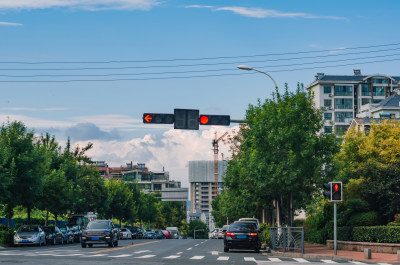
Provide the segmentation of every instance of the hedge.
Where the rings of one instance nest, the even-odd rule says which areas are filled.
[[[13,245],[14,228],[8,228],[8,227],[4,225],[0,225],[0,245]]]
[[[353,227],[353,240],[357,242],[365,242],[388,243],[400,243],[400,226],[366,226],[362,227]]]

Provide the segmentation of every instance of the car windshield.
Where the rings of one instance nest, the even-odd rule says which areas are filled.
[[[124,228],[120,229],[121,232],[126,232],[128,231]]]
[[[18,231],[19,233],[28,232],[38,232],[38,227],[34,226],[23,226],[19,228]]]
[[[231,224],[228,230],[229,231],[244,231],[242,232],[252,231],[256,230],[256,228],[255,224],[251,223],[234,223],[232,224]]]
[[[79,226],[77,225],[73,226],[70,228],[72,231],[78,231],[79,230]]]
[[[50,233],[54,232],[55,228],[56,227],[43,227],[44,231],[48,233]]]
[[[109,229],[110,227],[108,222],[90,222],[87,227],[89,229]]]

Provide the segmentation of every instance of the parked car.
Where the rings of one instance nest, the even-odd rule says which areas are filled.
[[[254,249],[258,253],[261,247],[261,242],[259,234],[259,230],[257,228],[256,224],[249,222],[236,221],[232,224],[228,228],[224,238],[224,252],[228,252],[231,249]]]
[[[164,234],[161,230],[156,230],[158,231],[155,231],[156,238],[158,239],[162,239],[166,238]]]
[[[61,230],[56,226],[44,226],[43,229],[45,231],[46,237],[46,243],[49,244],[54,245],[58,243],[60,244],[64,244],[64,236]]]
[[[145,230],[141,228],[137,228],[136,233],[136,238],[139,239],[143,239],[145,235]]]
[[[161,231],[165,236],[166,239],[171,239],[171,233],[167,230],[161,230]]]
[[[86,246],[92,247],[94,243],[95,244],[107,244],[111,247],[118,246],[118,231],[111,220],[95,220],[94,221],[90,221],[86,227],[82,232],[82,237],[81,244],[82,248],[86,248]]]
[[[168,230],[171,234],[171,238],[174,239],[179,239],[180,237],[179,231],[177,227],[167,227],[166,230]]]
[[[66,244],[73,243],[74,241],[74,235],[70,228],[68,227],[70,226],[64,225],[62,226],[58,226],[62,233],[63,233],[64,237],[64,241]]]
[[[82,229],[80,225],[74,225],[70,226],[70,228],[73,234],[74,238],[74,242],[76,242],[80,243],[81,241],[81,237]]]
[[[156,236],[153,230],[151,229],[146,229],[145,236],[146,239],[155,239],[156,237]]]
[[[31,245],[35,245],[39,246],[46,245],[46,235],[44,231],[40,226],[36,225],[21,225],[14,233],[13,242],[14,246]]]
[[[122,228],[120,229],[121,237],[119,238],[124,239],[132,239],[132,232],[127,228]]]

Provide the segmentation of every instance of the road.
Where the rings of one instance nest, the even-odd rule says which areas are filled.
[[[80,244],[62,245],[39,247],[28,246],[26,247],[0,248],[0,264],[38,264],[51,265],[55,264],[59,265],[68,264],[94,264],[98,265],[107,264],[143,264],[148,265],[171,264],[205,264],[209,265],[214,264],[218,265],[229,264],[245,264],[249,265],[256,264],[306,264],[313,265],[329,263],[333,261],[315,260],[309,260],[289,258],[281,258],[266,256],[261,253],[255,253],[252,251],[231,251],[227,253],[223,252],[223,240],[190,239],[184,240],[167,240],[120,240],[118,247],[113,248],[103,245],[96,245],[92,248],[81,248]]]

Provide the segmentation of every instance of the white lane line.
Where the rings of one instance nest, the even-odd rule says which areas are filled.
[[[199,246],[199,244],[194,245],[197,246]]]
[[[176,254],[176,255],[180,255],[184,252],[179,252],[177,253]]]
[[[229,259],[230,258],[225,256],[221,256],[216,259],[219,260],[228,261]]]
[[[214,255],[218,255],[218,251],[212,251],[211,254]]]
[[[172,256],[163,257],[166,259],[175,259],[180,257],[180,255],[170,255]]]
[[[108,257],[112,257],[117,258],[120,257],[129,257],[133,255],[129,254],[122,254],[121,255],[111,256]]]
[[[278,258],[269,258],[270,261],[275,262],[282,262],[282,260]]]
[[[138,254],[143,253],[152,252],[149,250],[140,250],[142,251],[138,251],[134,252],[134,254]]]
[[[60,257],[75,256],[80,256],[84,254],[55,254],[51,256],[56,257]]]
[[[351,261],[351,263],[358,264],[367,264],[362,262],[357,261]]]
[[[204,242],[201,242],[202,245]]]
[[[310,262],[310,261],[300,258],[292,258],[298,262],[306,263]]]
[[[321,260],[322,262],[327,263],[337,263],[335,261],[331,260]]]
[[[19,255],[21,254],[15,253],[0,253],[0,255]]]
[[[383,265],[390,265],[392,264],[386,263],[378,263],[376,264]]]
[[[186,250],[191,250],[193,248],[189,248]]]
[[[141,258],[145,259],[146,258],[150,258],[155,256],[157,255],[143,255],[145,256],[140,256],[136,258]]]
[[[245,262],[246,261],[249,261],[256,262],[255,258],[253,257],[244,257]]]
[[[189,259],[195,260],[199,260],[204,258],[206,256],[194,256],[191,258]]]
[[[107,254],[95,254],[93,255],[86,255],[81,257],[94,257],[107,256]]]

